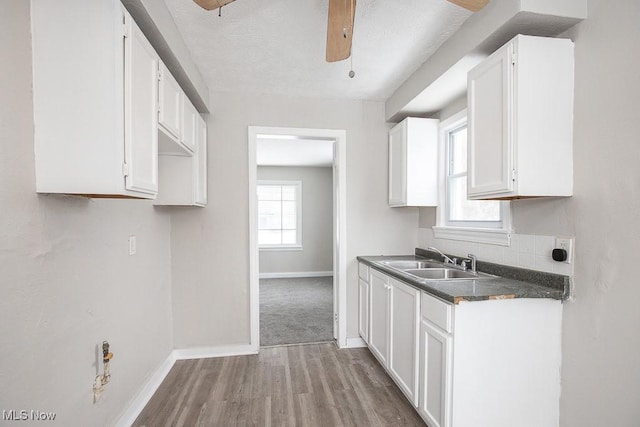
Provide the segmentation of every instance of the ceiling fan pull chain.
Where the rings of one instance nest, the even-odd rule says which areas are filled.
[[[221,5],[219,8],[219,15],[217,16],[221,17],[221,13],[222,7]]]
[[[350,57],[350,70],[348,74],[348,75],[350,78],[354,78],[355,77],[355,73],[353,69],[353,52],[352,50]]]

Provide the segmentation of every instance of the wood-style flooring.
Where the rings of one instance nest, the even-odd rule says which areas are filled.
[[[178,361],[133,425],[150,427],[163,426],[425,426],[418,414],[366,348],[338,349],[334,343],[313,344],[264,348],[256,355]]]

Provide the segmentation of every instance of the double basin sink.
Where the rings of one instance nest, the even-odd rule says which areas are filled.
[[[386,266],[418,280],[471,280],[495,277],[484,273],[461,270],[453,267],[449,267],[445,264],[434,261],[410,260],[385,260],[379,262]]]

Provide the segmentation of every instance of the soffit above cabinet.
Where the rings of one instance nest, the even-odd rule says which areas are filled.
[[[567,0],[559,2],[552,0],[491,0],[486,7],[469,18],[453,36],[449,39],[408,79],[399,88],[385,103],[385,117],[388,122],[399,122],[407,116],[420,117],[429,117],[434,115],[444,107],[466,93],[467,72],[516,35],[521,34],[541,36],[557,36],[587,18],[587,0]]]

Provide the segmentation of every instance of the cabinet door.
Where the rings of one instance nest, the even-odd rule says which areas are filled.
[[[416,407],[418,403],[418,389],[419,349],[418,345],[420,313],[420,291],[391,278],[390,283],[390,329],[389,352],[389,370],[401,389]]]
[[[423,319],[420,328],[420,391],[418,411],[430,427],[447,427],[451,426],[452,392],[452,339],[450,335],[446,334]]]
[[[370,348],[374,354],[380,361],[384,367],[387,367],[388,353],[388,318],[389,308],[388,303],[389,297],[389,284],[387,276],[372,270],[370,283],[371,301],[369,314],[370,318],[369,343]]]
[[[468,195],[481,195],[513,191],[513,147],[511,117],[513,66],[513,44],[508,44],[496,52],[485,61],[469,72],[468,77],[468,180]]]
[[[389,206],[401,206],[406,205],[407,201],[407,172],[406,174],[407,162],[406,154],[407,146],[407,122],[404,121],[392,129],[389,134]]]
[[[161,63],[160,68],[159,99],[159,111],[158,120],[159,124],[167,133],[178,141],[182,141],[183,136],[182,121],[183,95],[180,87],[175,79],[163,63]]]
[[[208,169],[207,152],[207,129],[205,120],[198,114],[196,114],[196,131],[197,147],[194,162],[198,162],[195,166],[196,179],[195,186],[195,203],[202,206],[206,205],[208,201],[207,190]]]
[[[360,278],[359,279],[359,291],[358,295],[359,307],[359,334],[366,343],[369,343],[369,283]]]
[[[157,111],[157,77],[159,60],[155,51],[132,19],[127,14],[128,35],[125,40],[125,164],[124,168],[125,186],[127,190],[156,194],[158,189],[158,128],[156,115]]]
[[[198,135],[198,128],[199,124],[197,119],[199,115],[196,109],[186,96],[182,96],[183,102],[183,121],[182,125],[183,133],[183,143],[187,149],[193,152],[196,148]]]

